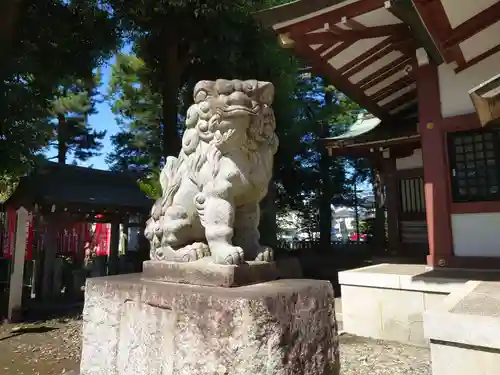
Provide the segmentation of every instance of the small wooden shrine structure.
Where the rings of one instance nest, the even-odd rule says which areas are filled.
[[[82,266],[86,239],[84,228],[87,223],[110,223],[111,229],[106,246],[109,250],[107,258],[107,274],[117,274],[120,239],[120,226],[127,231],[129,226],[141,226],[146,219],[153,202],[142,192],[137,183],[138,176],[128,173],[99,170],[70,165],[63,165],[55,163],[45,163],[35,168],[28,176],[22,177],[14,193],[3,205],[4,213],[26,212],[23,226],[18,215],[17,220],[6,220],[6,224],[13,223],[13,228],[4,228],[3,245],[4,263],[10,263],[9,291],[27,299],[26,293],[35,293],[37,300],[53,300],[56,294],[54,290],[61,287],[55,282],[54,265],[59,256],[71,257],[72,263]],[[24,252],[24,263],[16,260],[19,231],[23,232],[25,244],[19,251]],[[31,290],[22,287],[30,277]],[[72,233],[71,241],[65,241],[68,232]],[[13,277],[21,284],[11,285]],[[21,287],[25,291],[12,291]],[[20,280],[16,273],[23,275]]]

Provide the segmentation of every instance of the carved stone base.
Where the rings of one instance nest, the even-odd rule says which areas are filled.
[[[239,266],[214,264],[209,257],[198,261],[190,262],[148,261],[143,262],[143,272],[142,276],[144,280],[148,280],[196,285],[227,287],[231,287],[247,285],[280,279],[283,273],[279,268],[277,262],[257,262],[259,261],[247,262]],[[293,278],[302,276],[299,271],[298,273],[290,275],[286,278]]]
[[[337,328],[335,322],[333,289],[328,281],[297,279],[275,281],[234,288],[226,288],[155,282],[142,280],[139,274],[88,279],[87,284],[85,306],[83,316],[83,345],[80,375],[157,375],[162,374],[195,375],[232,374],[245,375],[294,374],[309,375],[339,375]]]

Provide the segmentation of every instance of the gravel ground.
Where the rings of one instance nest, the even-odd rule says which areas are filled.
[[[0,375],[58,375],[77,369],[80,358],[81,342],[81,320],[74,318],[69,319],[55,319],[32,324],[18,325],[0,324]],[[349,335],[342,335],[340,339],[341,351],[341,375],[431,375],[428,349],[356,337]]]
[[[74,318],[47,320],[42,322],[20,325],[0,324],[0,374],[5,375],[59,375],[69,371],[78,369],[79,365],[81,345],[81,320]]]
[[[432,375],[430,366],[429,349],[389,342],[362,338],[349,335],[341,335],[340,340],[341,364],[341,375],[411,375]]]

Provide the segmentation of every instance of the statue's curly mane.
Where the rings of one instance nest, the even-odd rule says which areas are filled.
[[[182,148],[178,158],[169,160],[161,173],[165,175],[161,178],[164,195],[163,205],[169,206],[182,181],[183,176],[188,176],[195,185],[201,190],[201,179],[197,176],[203,166],[208,163],[213,177],[215,178],[219,170],[221,158],[225,155],[230,156],[231,151],[224,153],[224,146],[233,136],[235,129],[230,128],[221,133],[220,123],[226,119],[227,114],[224,108],[219,107],[217,102],[223,95],[209,94],[201,81],[197,86],[194,93],[195,103],[188,108],[185,124],[186,128],[182,138]],[[252,167],[265,168],[271,173],[272,166],[265,165],[266,158],[264,154],[275,153],[278,146],[278,139],[275,133],[275,123],[273,109],[267,104],[254,101],[248,112],[252,119],[240,146],[247,151]]]

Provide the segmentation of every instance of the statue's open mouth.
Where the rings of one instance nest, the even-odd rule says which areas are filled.
[[[232,106],[226,106],[222,108],[221,109],[225,116],[231,117],[245,115],[257,115],[258,113],[258,108],[250,108],[246,106],[234,105],[230,105]]]

